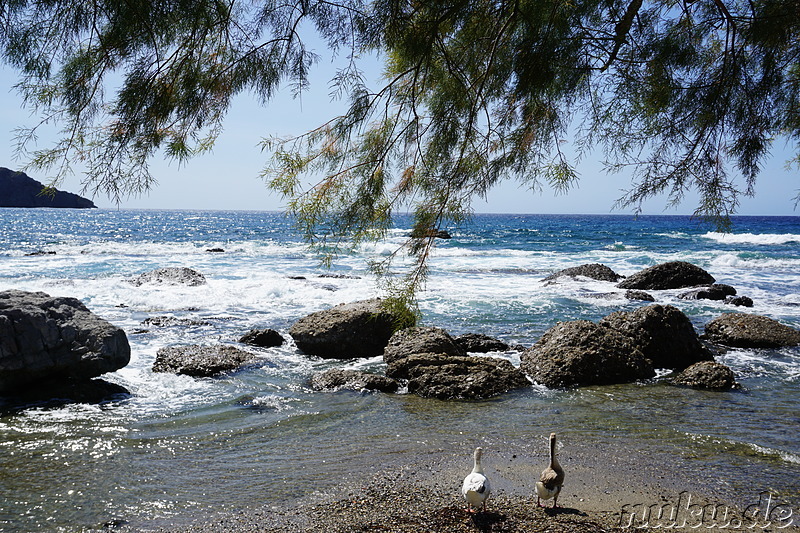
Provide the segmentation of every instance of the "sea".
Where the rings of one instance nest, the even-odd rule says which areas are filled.
[[[583,442],[613,454],[616,445],[639,451],[644,458],[676,456],[712,481],[695,489],[717,493],[744,504],[766,491],[800,509],[800,348],[733,349],[716,357],[734,370],[740,388],[724,393],[673,387],[665,370],[654,379],[632,384],[549,390],[538,384],[485,401],[439,401],[402,393],[311,390],[309,377],[332,367],[381,372],[382,359],[324,360],[301,353],[290,340],[283,347],[262,349],[237,344],[240,337],[253,328],[274,328],[287,337],[291,324],[311,312],[383,294],[367,264],[392,256],[410,232],[411,218],[398,215],[386,239],[339,252],[328,269],[295,231],[292,220],[280,213],[227,211],[0,209],[0,290],[17,289],[78,298],[96,314],[126,331],[132,350],[130,365],[102,377],[131,392],[100,404],[52,402],[21,404],[0,398],[0,531],[80,531],[124,525],[134,529],[181,522],[200,516],[300,501],[314,494],[333,494],[343,481],[435,453],[471,454],[473,447],[538,449],[551,431],[558,431],[562,443]],[[600,262],[623,276],[662,262],[681,260],[698,265],[754,302],[753,308],[735,307],[717,301],[680,299],[681,290],[650,291],[658,303],[676,306],[688,316],[700,335],[706,322],[728,312],[755,313],[800,329],[800,216],[736,216],[728,233],[689,216],[477,214],[467,223],[446,227],[453,238],[437,241],[426,286],[418,295],[423,324],[441,327],[453,334],[484,333],[514,345],[530,346],[558,321],[598,320],[615,311],[634,309],[648,303],[623,299],[613,283],[581,279],[542,280],[559,269]],[[151,372],[159,348],[187,344],[230,344],[255,352],[256,362],[228,375],[203,379]],[[206,276],[202,286],[133,285],[131,278],[161,267],[190,267]],[[192,320],[194,325],[159,327],[142,323],[155,315]],[[488,354],[519,364],[519,351]]]

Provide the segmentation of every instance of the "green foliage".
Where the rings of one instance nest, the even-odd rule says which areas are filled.
[[[58,179],[78,160],[88,169],[86,188],[118,198],[146,190],[155,183],[147,168],[148,159],[160,154],[180,162],[212,147],[234,95],[248,90],[266,102],[283,83],[300,92],[308,86],[308,72],[318,58],[302,38],[314,29],[333,53],[344,53],[350,63],[332,79],[333,96],[348,99],[348,110],[298,138],[268,138],[262,145],[270,160],[263,173],[269,187],[284,196],[305,237],[331,258],[352,246],[385,236],[396,210],[414,212],[415,230],[403,249],[373,266],[397,301],[409,303],[424,282],[437,228],[469,218],[473,198],[484,196],[500,180],[515,179],[536,190],[546,184],[564,193],[579,180],[573,162],[561,149],[565,138],[582,149],[575,158],[596,147],[604,150],[609,171],[631,169],[634,181],[618,205],[637,208],[644,200],[663,193],[675,205],[691,190],[700,193],[696,214],[725,224],[743,195],[752,195],[760,169],[775,139],[800,142],[800,18],[796,0],[446,0],[372,0],[265,2],[151,0],[82,2],[10,0],[0,4],[0,47],[4,59],[22,73],[18,89],[45,122],[63,125],[63,138],[51,147],[28,153],[32,167],[54,169]],[[361,54],[378,52],[385,60],[385,79],[381,87],[368,87],[358,66]],[[36,136],[36,128],[19,133],[23,153]],[[405,261],[402,274],[394,271],[392,261]],[[112,83],[119,81],[115,93],[107,94]]]

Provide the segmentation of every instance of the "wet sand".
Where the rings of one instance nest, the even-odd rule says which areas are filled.
[[[240,511],[200,517],[181,517],[180,522],[153,528],[159,531],[230,532],[310,532],[314,533],[375,532],[421,533],[426,532],[566,532],[629,531],[645,529],[800,532],[800,495],[789,500],[776,496],[768,501],[756,490],[752,494],[726,493],[724,480],[716,479],[713,471],[699,471],[683,459],[645,456],[631,450],[618,449],[609,451],[573,444],[564,447],[558,454],[566,473],[566,480],[555,510],[547,500],[547,508],[537,507],[534,484],[548,460],[544,455],[526,456],[519,450],[485,451],[483,465],[492,485],[492,494],[485,512],[469,513],[460,494],[461,481],[471,468],[471,454],[456,455],[450,451],[434,451],[422,461],[397,464],[379,472],[355,474],[333,489],[293,502],[269,502],[269,494],[253,495],[264,503],[253,502]]]

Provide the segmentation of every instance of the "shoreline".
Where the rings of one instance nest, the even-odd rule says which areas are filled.
[[[547,508],[537,507],[534,484],[547,460],[541,455],[527,456],[523,450],[485,451],[484,466],[493,488],[486,512],[468,513],[460,493],[461,481],[471,468],[471,456],[456,455],[438,450],[427,460],[395,465],[376,473],[356,473],[338,485],[290,503],[268,502],[268,494],[254,494],[254,499],[264,502],[241,510],[196,517],[183,516],[149,530],[164,532],[190,531],[199,533],[244,532],[282,532],[336,533],[373,531],[407,533],[438,532],[516,532],[547,531],[553,533],[612,531],[619,532],[646,529],[800,532],[800,496],[792,502],[770,494],[768,503],[757,490],[735,502],[712,487],[725,485],[713,473],[692,471],[685,459],[641,456],[635,450],[619,448],[613,458],[587,445],[570,447],[568,443],[559,453],[559,459],[566,471],[566,480],[556,509],[551,509],[552,501],[543,502]],[[770,511],[764,514],[765,501]]]

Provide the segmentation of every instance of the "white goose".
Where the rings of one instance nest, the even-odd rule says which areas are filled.
[[[486,501],[490,494],[491,490],[490,482],[484,473],[481,463],[481,458],[483,450],[481,447],[477,447],[474,452],[474,466],[472,471],[464,480],[462,486],[462,493],[468,505],[468,511],[472,512],[473,507],[481,506],[484,512],[486,508]]]
[[[550,450],[550,464],[541,473],[540,480],[536,483],[537,499],[537,506],[543,506],[539,499],[548,499],[553,498],[553,508],[557,507],[557,499],[562,487],[565,476],[564,471],[556,457],[556,433],[551,433],[549,438]]]

